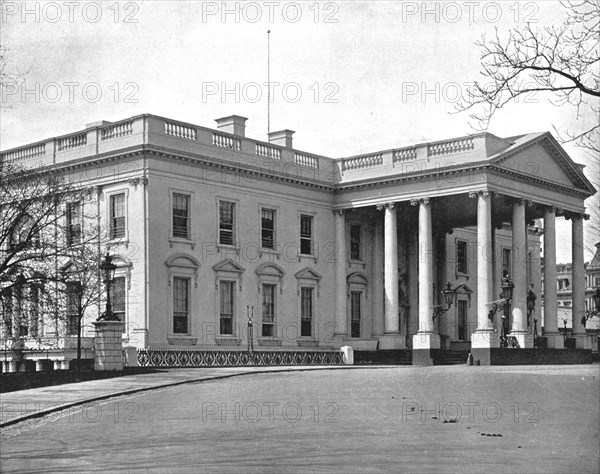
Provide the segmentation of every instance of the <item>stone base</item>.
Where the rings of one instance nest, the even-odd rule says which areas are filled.
[[[429,332],[417,332],[413,337],[413,350],[418,349],[441,349],[441,340],[440,335]]]
[[[440,349],[412,349],[412,366],[431,366],[435,365],[435,361],[438,357]]]
[[[405,338],[399,333],[389,333],[379,336],[378,337],[379,344],[378,348],[381,350],[400,349],[406,349]]]
[[[477,330],[471,337],[471,349],[488,349],[494,347],[500,347],[500,343],[499,336],[497,332],[493,330]]]
[[[576,348],[579,349],[591,350],[592,348],[592,339],[591,335],[585,334],[574,334],[576,335],[572,336],[576,338]]]
[[[123,359],[122,336],[123,328],[125,323],[118,321],[98,321],[94,323],[95,329],[94,347],[95,357],[94,369],[101,371],[118,371],[123,370]]]
[[[474,365],[538,365],[571,364],[588,364],[592,362],[592,354],[591,350],[572,350],[568,351],[560,349],[529,349],[507,348],[475,348],[471,350]]]
[[[549,333],[544,333],[544,337],[546,337],[547,341],[547,348],[552,349],[564,349],[564,339],[563,335],[557,332],[553,333],[547,332]]]
[[[441,346],[441,339],[438,334],[430,333],[418,333],[413,336],[412,364],[418,366],[428,366],[433,365]]]

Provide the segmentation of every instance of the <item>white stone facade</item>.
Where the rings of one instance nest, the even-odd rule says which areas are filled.
[[[111,227],[111,198],[124,196],[124,231],[101,245],[116,258],[118,277],[125,277],[126,298],[124,344],[144,348],[246,348],[249,307],[253,307],[254,346],[289,348],[417,349],[432,350],[452,347],[496,347],[501,321],[499,313],[489,320],[490,303],[499,300],[504,269],[516,284],[507,325],[523,347],[531,347],[534,320],[539,318],[539,303],[527,324],[526,292],[541,293],[540,232],[532,226],[534,219],[546,218],[549,225],[557,213],[574,219],[576,242],[581,240],[578,230],[584,211],[583,201],[596,190],[548,132],[503,139],[487,133],[336,160],[291,148],[292,130],[273,134],[271,144],[244,137],[244,118],[235,116],[220,119],[218,131],[147,114],[119,122],[90,124],[85,131],[2,152],[2,160],[62,168],[76,183],[94,190],[91,202],[97,206],[97,221],[84,224]],[[451,308],[434,318],[436,307],[446,310],[441,292],[449,282],[456,291]],[[92,322],[98,314],[88,314],[85,336],[93,336]],[[555,262],[555,256],[545,254],[546,262]],[[584,285],[575,276],[573,286]]]

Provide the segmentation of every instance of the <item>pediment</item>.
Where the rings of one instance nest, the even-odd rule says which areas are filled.
[[[460,285],[455,289],[456,294],[457,293],[465,293],[469,295],[471,295],[473,294],[473,290],[466,284],[464,283]]]
[[[359,272],[355,272],[350,274],[347,276],[347,283],[350,284],[356,284],[365,285],[365,287],[368,283],[368,278],[363,273]]]
[[[296,272],[294,276],[298,279],[306,279],[319,281],[323,278],[322,277],[319,273],[309,267],[307,267],[297,272]]]
[[[246,270],[244,268],[229,258],[218,263],[213,266],[213,270],[216,272],[225,272],[242,273]]]
[[[274,276],[280,278],[285,275],[285,271],[279,266],[273,263],[264,263],[259,266],[255,271],[256,274],[262,276]]]
[[[491,161],[500,168],[523,175],[529,175],[537,180],[543,180],[552,185],[557,185],[572,189],[584,190],[592,194],[596,191],[584,174],[580,166],[573,161],[550,134],[546,133],[525,143],[513,150],[508,150]]]
[[[174,266],[179,267],[198,268],[200,265],[198,261],[193,257],[183,254],[177,254],[168,258],[165,264],[170,267]]]

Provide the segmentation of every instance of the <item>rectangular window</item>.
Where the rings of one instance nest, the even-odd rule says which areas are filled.
[[[231,281],[220,281],[220,334],[225,335],[233,335],[233,331],[234,299],[234,288],[235,282]]]
[[[221,201],[219,204],[219,243],[225,245],[235,245],[235,232],[234,234],[235,226],[235,203]]]
[[[81,227],[81,202],[75,202],[73,203],[68,203],[66,211],[66,218],[67,222],[66,229],[67,245],[71,246],[80,243],[82,230]]]
[[[502,277],[505,278],[511,278],[511,249],[507,249],[505,248],[503,249],[502,250]]]
[[[125,192],[120,194],[117,194],[110,197],[110,234],[112,239],[124,238],[125,234]]]
[[[361,315],[361,292],[353,291],[351,293],[351,337],[360,337]]]
[[[300,215],[300,253],[306,255],[312,255],[312,245],[313,223],[313,217],[306,215]]]
[[[187,195],[177,193],[173,193],[172,200],[172,215],[173,237],[188,239],[190,238],[189,223],[189,209],[190,197]]]
[[[262,337],[273,337],[275,334],[274,328],[275,324],[275,305],[276,285],[262,285]]]
[[[14,288],[14,297],[16,305],[15,311],[14,313],[17,318],[17,323],[19,330],[19,336],[24,337],[29,335],[29,327],[26,312],[22,310],[24,309],[23,287],[19,286]]]
[[[66,287],[66,308],[67,312],[66,316],[67,328],[67,335],[72,336],[76,336],[78,333],[78,323],[81,300],[81,284],[77,281],[72,282],[67,282]]]
[[[38,333],[40,310],[40,287],[37,285],[32,285],[30,288],[30,319],[29,324],[30,332],[32,337],[37,337]]]
[[[189,301],[190,278],[174,277],[173,280],[173,334],[188,334],[189,307],[190,299]]]
[[[113,281],[111,288],[111,294],[112,310],[114,314],[120,321],[125,322],[126,310],[125,277],[116,277]],[[123,328],[123,332],[125,332],[125,325]]]
[[[301,337],[311,337],[312,335],[313,304],[313,288],[307,287],[301,287]]]
[[[457,273],[464,274],[468,274],[468,261],[467,242],[459,240],[456,243],[456,255]]]
[[[262,248],[271,249],[275,249],[275,215],[276,211],[268,209],[262,209],[261,214],[261,244]]]
[[[361,260],[361,225],[350,225],[350,258],[353,260]]]
[[[457,304],[458,320],[458,340],[463,341],[468,341],[467,330],[467,301],[462,300],[458,300]]]

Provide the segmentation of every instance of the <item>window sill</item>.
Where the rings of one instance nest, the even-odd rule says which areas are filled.
[[[179,336],[180,335],[173,335],[171,336],[167,336],[167,341],[169,345],[196,345],[197,341],[197,338],[195,337],[183,335]]]
[[[363,267],[363,269],[366,269],[366,262],[361,260],[355,260],[351,259],[348,261],[348,265],[349,267],[352,265],[358,265]]]
[[[194,250],[196,245],[195,241],[193,241],[189,239],[174,237],[170,237],[169,240],[170,247],[173,247],[174,244],[179,244],[190,245],[192,250]]]
[[[457,278],[461,277],[463,278],[467,278],[465,279],[469,280],[469,274],[467,273],[457,272],[455,273],[456,277]]]
[[[238,254],[239,254],[240,247],[238,245],[218,244],[217,245],[217,252],[221,252],[221,250],[235,250],[237,255]]]
[[[296,340],[297,345],[301,347],[317,347],[318,345],[318,341],[312,338],[306,337],[304,338],[300,337],[302,338]]]
[[[282,344],[282,340],[277,338],[270,338],[267,337],[263,338],[259,338],[257,339],[258,345],[263,346],[281,346]]]
[[[315,264],[318,263],[318,258],[316,255],[310,254],[299,254],[298,259],[298,261],[302,261],[302,259],[313,259]]]
[[[280,259],[281,253],[281,252],[274,249],[264,248],[261,247],[259,251],[259,256],[261,257],[266,254],[267,255],[272,255],[276,256],[277,259]]]
[[[221,335],[219,336],[215,336],[215,341],[217,345],[230,346],[239,346],[241,342],[241,339],[231,335]]]

